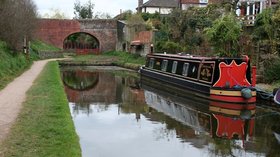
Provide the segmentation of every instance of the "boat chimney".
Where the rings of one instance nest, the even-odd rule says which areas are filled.
[[[143,0],[138,0],[138,6],[137,11],[138,13],[142,13]]]

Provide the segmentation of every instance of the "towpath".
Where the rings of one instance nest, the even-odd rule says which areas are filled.
[[[17,78],[6,86],[3,90],[0,91],[0,144],[5,139],[9,132],[11,127],[15,121],[19,113],[22,106],[22,103],[25,101],[26,95],[27,90],[32,86],[33,82],[37,77],[48,62],[56,59],[51,59],[47,60],[43,60],[34,62],[30,69]]]

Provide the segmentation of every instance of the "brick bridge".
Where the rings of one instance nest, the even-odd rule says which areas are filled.
[[[106,20],[102,19],[102,20],[98,19],[94,20],[70,20],[62,19],[64,20],[58,19],[39,19],[38,21],[38,25],[35,37],[40,40],[53,45],[60,48],[63,48],[63,45],[66,38],[71,35],[75,33],[80,33],[80,32],[89,34],[96,38],[98,40],[99,44],[98,48],[98,52],[110,51],[116,49],[117,35],[117,21],[115,20]]]

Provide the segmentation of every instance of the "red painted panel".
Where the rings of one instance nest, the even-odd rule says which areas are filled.
[[[256,104],[239,104],[229,103],[215,102],[211,101],[213,102],[210,102],[210,106],[214,106],[223,108],[227,109],[240,110],[252,110],[256,109]]]
[[[227,63],[222,62],[219,64],[220,76],[219,80],[214,84],[214,87],[225,87],[227,83],[231,89],[234,85],[246,86],[251,86],[251,85],[247,79],[246,76],[246,71],[248,66],[246,62],[244,62],[239,65],[238,66],[234,60],[233,60],[230,65],[225,64]]]
[[[230,139],[232,139],[234,135],[235,134],[239,136],[239,138],[243,138],[244,134],[244,129],[245,121],[240,119],[237,119],[220,115],[213,114],[213,115],[216,119],[218,123],[216,134],[219,137],[224,137]]]
[[[255,124],[255,120],[256,119],[252,118],[249,123],[249,136],[252,136],[254,132],[253,133]]]

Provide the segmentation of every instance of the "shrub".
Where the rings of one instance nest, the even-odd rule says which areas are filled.
[[[7,82],[8,83],[21,73],[31,65],[32,61],[33,60],[27,60],[25,55],[24,55],[21,53],[14,53],[9,49],[7,44],[4,42],[0,41],[0,89],[1,89],[6,86]]]
[[[232,14],[228,14],[214,21],[213,26],[206,29],[205,30],[206,35],[208,39],[213,45],[218,53],[222,56],[233,57],[238,56],[239,49],[239,41],[242,29],[241,24],[241,23],[237,21],[236,17]]]
[[[280,58],[276,58],[265,62],[264,65],[265,69],[264,74],[264,78],[265,82],[270,83],[274,82],[278,80],[280,80]]]
[[[179,43],[171,42],[173,41],[169,41],[165,43],[163,47],[163,50],[169,53],[178,53],[182,51],[182,48]]]

